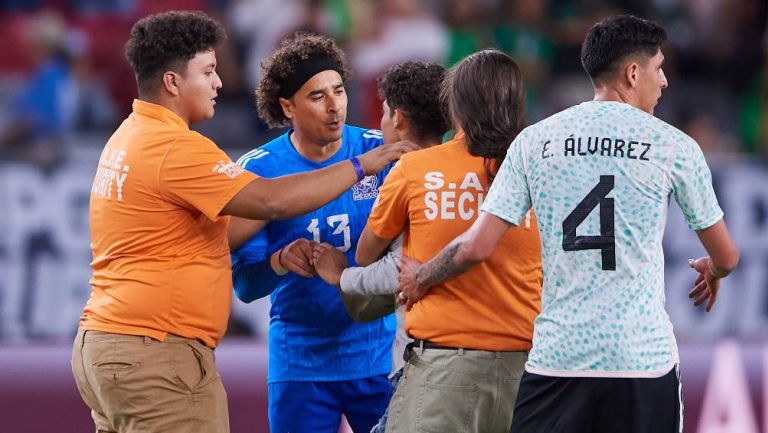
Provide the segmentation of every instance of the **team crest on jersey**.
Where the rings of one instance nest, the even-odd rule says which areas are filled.
[[[353,196],[354,201],[363,200],[377,198],[378,194],[377,185],[378,187],[378,182],[377,177],[373,175],[369,175],[364,178],[352,186]]]
[[[230,161],[221,160],[214,166],[213,170],[214,172],[225,175],[232,179],[238,176],[244,172],[243,168],[235,163]]]

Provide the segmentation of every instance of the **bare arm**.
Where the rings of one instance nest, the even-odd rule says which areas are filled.
[[[273,220],[290,218],[309,212],[326,204],[342,194],[357,182],[357,175],[351,162],[343,161],[322,169],[288,176],[283,176],[271,179],[259,178],[255,179],[247,185],[227,203],[221,211],[221,215],[232,215],[250,219]],[[403,141],[395,143],[384,144],[358,157],[361,167],[366,175],[378,173],[389,163],[396,160],[405,152],[417,149],[413,143]]]
[[[699,273],[694,283],[694,287],[689,293],[689,297],[694,299],[694,305],[698,306],[707,300],[706,311],[710,312],[716,301],[720,285],[720,280],[730,274],[737,265],[739,260],[739,253],[738,249],[731,239],[723,219],[710,227],[696,231],[702,244],[709,255],[695,260],[689,260],[690,267]]]
[[[392,240],[378,237],[366,225],[359,239],[356,251],[356,261],[361,266],[366,266],[381,258],[388,248]]]
[[[420,299],[425,295],[431,286],[462,274],[475,265],[487,259],[491,255],[497,244],[512,225],[508,222],[489,213],[481,212],[479,217],[468,230],[452,241],[436,256],[431,260],[419,266],[414,266],[415,261],[403,259],[400,276],[400,282],[397,290],[401,292],[400,299],[405,302],[407,311]]]
[[[737,265],[739,261],[739,250],[732,240],[729,233],[723,218],[711,227],[696,231],[698,238],[709,255],[709,262],[713,275],[722,278],[730,274]]]
[[[253,220],[237,217],[235,216],[230,219],[230,223],[228,229],[228,239],[230,250],[234,251],[239,248],[262,229],[266,225],[268,221],[262,220]]]

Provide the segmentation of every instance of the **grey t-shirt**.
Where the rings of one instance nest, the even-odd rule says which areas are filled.
[[[350,267],[343,271],[340,282],[344,302],[353,318],[358,321],[365,321],[374,319],[393,312],[397,313],[397,329],[392,349],[393,359],[392,373],[401,369],[404,365],[403,355],[406,345],[413,340],[404,332],[404,316],[402,307],[397,307],[394,291],[398,283],[403,240],[402,234],[393,240],[386,255],[377,261],[365,267]]]

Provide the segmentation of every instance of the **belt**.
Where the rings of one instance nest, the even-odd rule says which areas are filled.
[[[415,339],[406,346],[404,353],[404,360],[407,361],[410,354],[410,349],[426,349],[449,350],[458,351],[460,354],[465,352],[478,351],[494,353],[498,354],[523,352],[528,354],[528,351],[491,351],[479,349],[472,349],[452,347],[445,346],[426,340]]]
[[[457,349],[439,345],[428,340],[424,340],[414,339],[413,341],[407,344],[403,353],[403,361],[408,362],[411,354],[411,350],[416,348],[425,349],[430,349],[453,350],[459,350]]]
[[[451,350],[458,350],[461,348],[444,346],[427,340],[414,339],[413,342],[409,344],[410,347],[415,348],[420,347],[418,348],[428,349]],[[467,350],[473,350],[471,349],[464,349]]]

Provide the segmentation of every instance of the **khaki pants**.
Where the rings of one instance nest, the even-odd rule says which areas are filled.
[[[72,360],[72,371],[82,398],[91,409],[97,432],[118,432],[122,433],[151,432],[229,432],[229,425],[226,396],[221,379],[215,367],[213,350],[196,341],[169,334],[163,343],[149,337],[80,330],[75,339]]]
[[[410,356],[397,389],[390,402],[386,433],[407,433],[418,432],[441,433],[509,433],[517,393],[528,352],[493,352],[470,350],[423,349],[415,347],[410,349]]]

